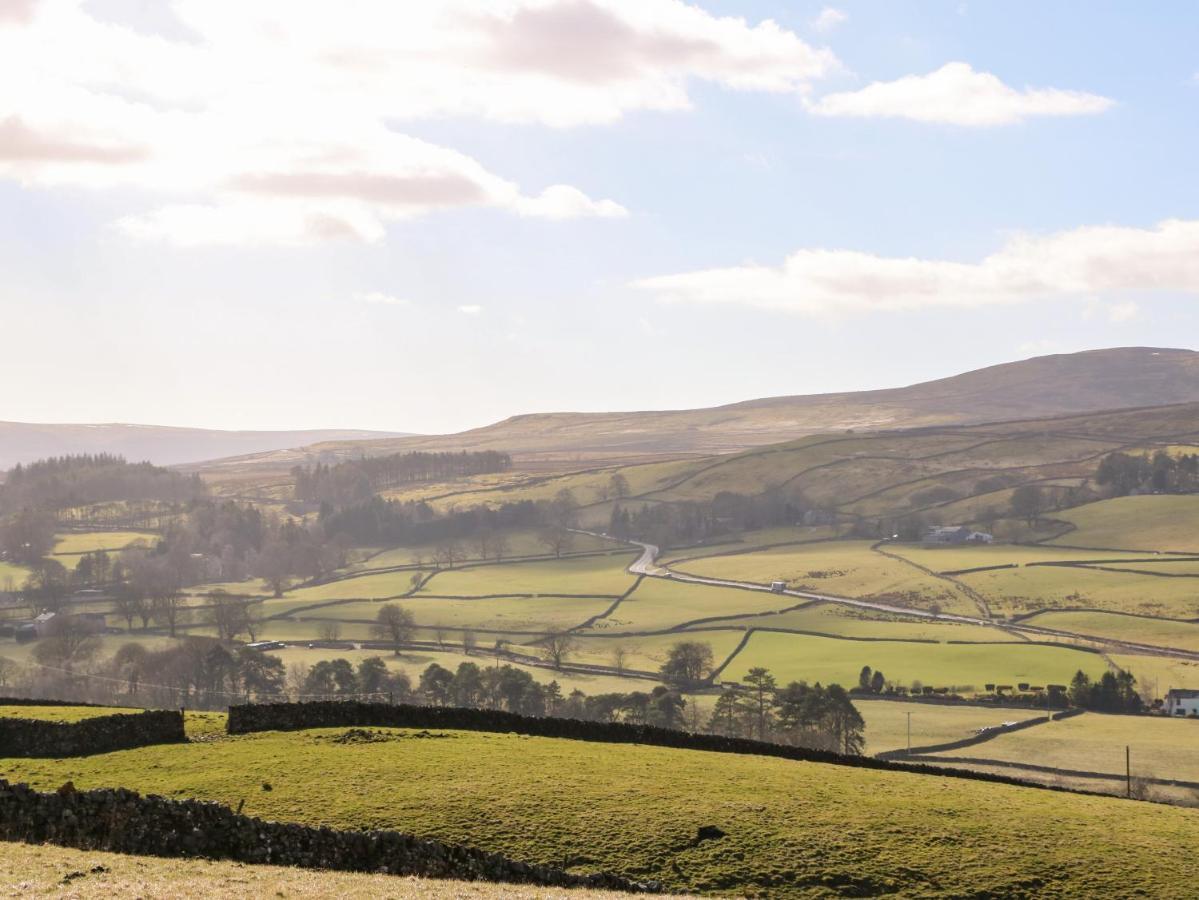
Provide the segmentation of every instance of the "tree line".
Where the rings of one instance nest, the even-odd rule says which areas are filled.
[[[1096,475],[1097,483],[1108,488],[1113,496],[1124,496],[1136,493],[1192,493],[1199,491],[1199,454],[1187,454],[1173,455],[1163,450],[1158,450],[1152,456],[1119,452],[1110,453],[1101,460]]]
[[[610,516],[609,533],[622,539],[635,538],[663,547],[697,543],[728,534],[783,525],[795,525],[814,509],[799,492],[768,490],[760,495],[750,496],[727,491],[718,493],[709,501],[687,501],[644,505],[636,509],[627,504],[615,503]]]
[[[374,457],[368,457],[332,464],[318,463],[313,467],[295,466],[291,471],[296,499],[340,506],[363,502],[379,491],[407,484],[434,481],[507,471],[513,465],[508,453],[488,450],[473,452],[404,452]]]
[[[0,512],[12,513],[23,509],[53,511],[113,501],[183,503],[205,495],[206,489],[198,475],[187,476],[146,462],[130,463],[120,456],[109,454],[78,454],[44,459],[25,465],[19,464],[10,470],[0,488]]]

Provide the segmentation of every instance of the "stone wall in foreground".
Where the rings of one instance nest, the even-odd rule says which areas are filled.
[[[71,723],[19,718],[0,718],[0,757],[24,757],[59,758],[97,754],[156,744],[181,742],[186,740],[183,713],[177,710],[154,710],[137,713],[94,717]]]
[[[609,874],[575,875],[559,869],[514,861],[500,855],[418,838],[395,831],[348,831],[272,822],[241,815],[220,804],[193,800],[176,801],[122,789],[106,789],[78,792],[69,784],[50,794],[0,780],[0,839],[162,857],[198,857],[261,864],[553,886],[584,887],[643,892],[657,890],[657,884],[642,884]]]

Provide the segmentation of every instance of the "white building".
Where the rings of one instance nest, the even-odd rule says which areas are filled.
[[[1165,700],[1165,707],[1167,715],[1174,716],[1199,716],[1199,690],[1172,689],[1167,692]]]

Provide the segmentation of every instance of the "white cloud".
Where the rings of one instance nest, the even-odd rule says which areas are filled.
[[[824,7],[818,15],[811,22],[812,28],[821,33],[828,33],[848,21],[850,15],[842,10],[832,7]]]
[[[1075,116],[1101,113],[1114,105],[1112,99],[1080,91],[1040,88],[1013,89],[992,74],[976,71],[966,62],[952,62],[927,75],[910,75],[891,82],[875,82],[857,91],[831,94],[809,104],[810,111],[821,116],[903,118],[924,123],[941,123],[970,127],[985,127],[1017,123],[1031,117]]]
[[[1108,309],[1108,318],[1111,323],[1121,323],[1129,321],[1136,318],[1140,312],[1140,308],[1137,303],[1129,301],[1113,304]]]
[[[703,80],[735,90],[801,94],[838,64],[831,51],[812,47],[774,22],[715,16],[682,0],[445,0],[434,3],[379,3],[374,0],[346,0],[338,4],[299,4],[285,0],[174,0],[170,8],[180,40],[156,35],[99,16],[116,8],[71,0],[0,0],[0,175],[32,187],[132,188],[162,197],[161,206],[128,216],[118,226],[131,235],[180,243],[308,243],[336,235],[378,241],[389,222],[443,208],[491,206],[545,219],[625,216],[622,205],[567,184],[524,189],[461,153],[404,135],[404,121],[453,115],[563,127],[612,122],[635,110],[687,110],[692,83]]]
[[[471,304],[469,305],[462,305],[457,308],[460,313],[470,316],[477,316],[483,311],[483,307],[481,305]]]
[[[1199,221],[1169,220],[1149,229],[1108,226],[1085,227],[1043,236],[1018,235],[976,264],[932,259],[888,257],[848,250],[802,249],[792,254],[778,268],[751,264],[650,278],[633,283],[666,302],[742,305],[814,315],[943,307],[971,307],[1061,296],[1109,295],[1125,292],[1175,292],[1199,295]]]
[[[411,306],[411,302],[407,299],[376,291],[360,292],[354,295],[357,301],[372,305],[379,305],[403,307]]]

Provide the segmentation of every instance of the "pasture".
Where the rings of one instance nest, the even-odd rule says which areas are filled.
[[[1016,685],[1021,682],[1043,685],[1050,683],[1067,684],[1076,671],[1083,670],[1095,679],[1108,669],[1101,655],[1071,648],[1018,642],[994,644],[921,643],[878,640],[851,640],[805,635],[755,631],[744,648],[721,674],[722,681],[740,681],[752,666],[767,667],[780,683],[802,680],[847,686],[856,685],[863,665],[882,671],[888,680],[906,687],[916,680],[931,687],[954,687],[982,691],[987,683]]]
[[[856,598],[873,598],[922,609],[938,608],[946,612],[977,614],[977,606],[959,586],[948,580],[929,575],[910,565],[872,550],[869,541],[832,541],[729,555],[692,559],[676,567],[678,571],[701,576],[759,583],[784,580],[790,588]]]
[[[1199,579],[1162,577],[1134,572],[1116,572],[1084,567],[1037,566],[970,573],[956,577],[984,596],[995,614],[1013,615],[1054,608],[1081,608],[1183,619],[1199,617]]]
[[[1088,712],[1081,715],[1016,732],[1001,735],[983,744],[938,754],[947,760],[959,756],[983,758],[1015,763],[1029,763],[1056,768],[1121,775],[1125,773],[1125,747],[1129,747],[1133,775],[1199,782],[1199,721],[1151,716],[1112,715]]]
[[[723,627],[748,627],[806,632],[851,638],[886,639],[912,639],[929,641],[998,642],[1021,640],[1001,628],[877,613],[838,604],[817,601],[789,611],[767,616],[747,616],[718,623]]]
[[[451,731],[378,730],[380,741],[338,744],[344,728],[294,732],[276,732],[63,760],[0,760],[0,775],[48,790],[70,779],[79,788],[118,786],[173,797],[196,797],[235,805],[244,800],[244,813],[269,819],[348,828],[386,827],[499,852],[528,861],[567,863],[575,870],[604,870],[660,880],[673,890],[811,897],[837,892],[913,894],[929,897],[1020,894],[1035,882],[1037,896],[1109,896],[1133,892],[1165,899],[1189,894],[1194,869],[1188,854],[1176,851],[1199,841],[1199,820],[1188,810],[930,776],[663,748]],[[714,824],[727,833],[721,840],[695,844],[696,830]]]
[[[506,632],[544,632],[554,629],[564,630],[577,626],[583,621],[604,611],[612,602],[606,598],[501,597],[476,599],[452,599],[418,596],[395,602],[413,614],[417,624],[426,628],[438,626],[454,629]],[[374,621],[383,603],[358,601],[309,611],[302,614],[305,618],[366,622]]]
[[[1199,651],[1199,623],[1169,620],[1102,612],[1082,611],[1041,612],[1023,620],[1022,624],[1037,626],[1106,638],[1124,640],[1149,645]]]
[[[628,590],[636,579],[625,570],[637,555],[621,553],[601,556],[555,559],[547,561],[444,569],[434,574],[421,589],[422,594],[462,597],[496,595],[537,594],[568,594],[584,596],[617,596]]]
[[[158,540],[158,535],[145,532],[117,531],[101,531],[97,532],[79,532],[63,533],[56,536],[56,542],[52,552],[57,556],[89,553],[103,550],[111,553],[136,544],[151,546]]]
[[[795,599],[764,592],[669,581],[657,578],[645,578],[616,608],[610,615],[595,622],[590,628],[599,631],[652,631],[676,627],[686,623],[707,618],[774,611],[794,604]]]
[[[1075,528],[1050,543],[1087,547],[1117,548],[1164,552],[1199,553],[1199,495],[1144,495],[1118,498],[1093,503],[1056,513],[1053,517],[1072,524]]]
[[[911,726],[911,746],[915,748],[944,743],[971,737],[978,729],[1000,725],[1007,721],[1018,721],[1044,714],[1034,710],[1001,708],[985,706],[940,704],[884,700],[870,700],[855,696],[852,700],[866,724],[865,734],[867,743],[866,754],[875,754],[907,748],[909,713]]]

